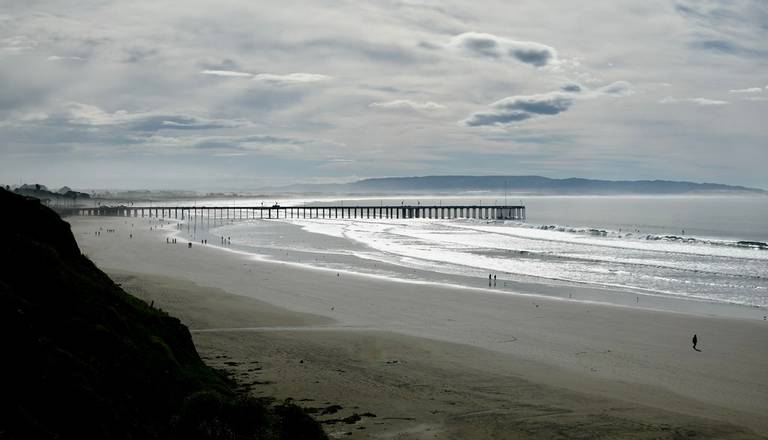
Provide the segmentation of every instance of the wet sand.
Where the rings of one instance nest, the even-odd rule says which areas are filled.
[[[329,434],[354,438],[534,438],[571,437],[672,438],[691,435],[713,438],[751,438],[768,432],[768,322],[657,311],[527,296],[490,294],[484,291],[386,280],[261,261],[209,246],[164,243],[168,231],[150,230],[148,222],[139,219],[69,218],[83,251],[131,292],[180,317],[192,330],[199,352],[213,365],[228,369],[255,394],[294,399],[326,421]],[[693,351],[689,341],[694,332],[699,335],[701,352]],[[115,233],[91,234],[99,228],[117,229]]]

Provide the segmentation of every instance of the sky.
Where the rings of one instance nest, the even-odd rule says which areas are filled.
[[[158,0],[0,0],[0,183],[34,182],[87,189],[123,188],[239,190],[301,182],[343,182],[369,177],[466,174],[536,175],[620,180],[669,179],[768,187],[768,2],[761,0],[625,0],[575,2],[571,0],[461,1],[397,0],[362,1]]]

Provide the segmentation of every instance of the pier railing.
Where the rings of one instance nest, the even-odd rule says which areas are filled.
[[[357,219],[363,218],[378,219],[449,219],[462,218],[500,220],[518,220],[522,221],[526,220],[525,206],[518,205],[508,206],[481,206],[477,205],[427,206],[273,206],[269,207],[197,206],[157,206],[153,207],[131,206],[106,206],[72,209],[69,213],[74,215],[94,216],[148,217],[182,219],[202,217],[228,219]]]

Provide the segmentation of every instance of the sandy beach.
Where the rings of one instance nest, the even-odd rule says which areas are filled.
[[[177,316],[192,330],[197,349],[210,365],[226,369],[255,395],[290,398],[314,412],[334,438],[676,438],[692,436],[707,438],[762,438],[768,434],[768,323],[762,321],[658,311],[524,295],[496,294],[480,289],[462,289],[424,283],[401,282],[270,262],[211,246],[165,243],[170,232],[141,219],[68,217],[81,250],[128,291]],[[691,349],[691,336],[698,333],[701,352]],[[99,228],[116,231],[94,235]]]

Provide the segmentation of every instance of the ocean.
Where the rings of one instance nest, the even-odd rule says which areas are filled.
[[[216,221],[195,219],[180,228],[192,241],[207,238],[211,245],[221,244],[221,237],[230,237],[232,248],[273,260],[331,270],[361,273],[416,282],[436,282],[474,288],[490,288],[504,292],[548,293],[548,289],[534,286],[568,286],[572,289],[550,289],[554,292],[571,291],[586,299],[622,303],[641,295],[738,305],[761,309],[768,307],[768,247],[760,244],[768,242],[768,197],[730,196],[588,197],[507,196],[507,203],[527,205],[526,222],[506,221],[408,219],[301,219]],[[344,206],[466,204],[496,205],[505,203],[505,196],[472,195],[459,198],[404,197],[344,199]],[[283,206],[307,204],[336,204],[338,200],[296,199],[279,201]],[[220,203],[230,206],[259,206],[261,200],[205,201],[208,206]],[[496,285],[488,285],[488,274],[497,275]]]

